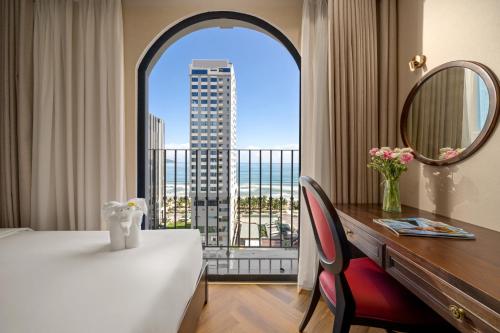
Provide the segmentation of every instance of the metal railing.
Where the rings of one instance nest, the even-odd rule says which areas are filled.
[[[147,223],[150,229],[168,229],[189,228],[198,229],[202,237],[205,259],[213,264],[212,275],[241,275],[241,269],[231,269],[229,263],[241,262],[247,260],[249,265],[245,275],[275,274],[296,275],[296,265],[291,262],[297,260],[298,254],[300,219],[299,209],[300,195],[298,180],[300,168],[298,150],[253,149],[219,149],[203,148],[199,149],[149,149],[149,180],[148,195],[149,213]],[[263,274],[262,264],[263,260],[273,267],[272,261],[279,262],[280,269],[269,269]],[[269,249],[269,251],[253,251],[250,256],[242,257],[246,250],[262,250]],[[222,273],[220,263],[226,263],[226,269],[222,268]],[[252,259],[259,264],[254,265]]]

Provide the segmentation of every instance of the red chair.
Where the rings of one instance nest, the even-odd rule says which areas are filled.
[[[409,332],[457,332],[454,328],[399,283],[369,258],[351,259],[348,241],[337,213],[327,196],[318,184],[311,177],[301,177],[300,182],[304,199],[308,210],[317,246],[319,257],[319,264],[318,273],[307,311],[299,327],[300,333],[304,330],[312,315],[321,295],[335,316],[333,328],[334,333],[348,333],[351,325],[358,325],[384,328],[389,332],[393,330]]]

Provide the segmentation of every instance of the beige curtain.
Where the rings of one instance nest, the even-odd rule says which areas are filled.
[[[31,156],[32,126],[32,15],[33,0],[3,0],[0,4],[0,74],[0,227],[26,227],[30,225]]]
[[[34,15],[34,87],[33,165],[31,206],[32,226],[37,230],[95,230],[104,228],[100,220],[100,206],[107,200],[124,200],[124,137],[122,12],[120,0],[40,0],[35,2]]]
[[[462,137],[464,106],[464,69],[456,67],[440,72],[427,81],[421,87],[414,99],[409,117],[408,134],[410,141],[417,151],[427,157],[438,160],[440,148],[450,147],[455,149],[462,147]]]
[[[329,2],[330,77],[331,90],[330,99],[331,127],[334,135],[330,139],[332,152],[331,169],[333,176],[333,201],[337,203],[353,203],[378,202],[378,190],[373,172],[367,171],[368,153],[369,148],[378,145],[378,122],[377,79],[378,75],[377,64],[377,47],[376,0],[334,0]]]
[[[378,141],[379,146],[402,146],[402,139],[400,133],[400,111],[398,107],[398,35],[397,0],[377,0],[377,58],[378,106]]]
[[[376,146],[387,145],[395,146],[398,142],[397,78],[397,13],[396,0],[305,0],[303,10],[302,33],[302,153],[302,174],[311,176],[319,182],[334,203],[370,203],[379,202],[380,187],[377,175],[367,168],[369,148]],[[306,210],[302,206],[301,217],[300,254],[298,287],[307,289],[312,287],[317,263],[316,251]],[[321,29],[328,29],[324,34]]]

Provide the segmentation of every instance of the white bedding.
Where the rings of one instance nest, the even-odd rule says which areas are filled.
[[[172,333],[177,331],[186,306],[194,291],[202,265],[202,253],[200,236],[198,230],[171,230],[167,231],[143,231],[141,247],[113,252],[109,251],[109,237],[107,232],[67,232],[63,231],[45,232],[20,232],[0,239],[0,333],[48,332],[53,333],[87,332],[100,333],[155,332]]]

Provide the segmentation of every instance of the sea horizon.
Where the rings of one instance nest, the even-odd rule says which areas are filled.
[[[250,166],[248,162],[242,162],[240,165],[240,171],[236,173],[239,174],[239,183],[237,179],[235,186],[239,189],[239,195],[243,197],[247,197],[251,186],[251,196],[254,197],[259,195],[278,197],[281,195],[285,198],[290,198],[293,190],[293,196],[298,197],[299,163],[292,163],[282,163],[256,162],[252,162]],[[189,178],[188,181],[188,190],[186,195],[185,188],[186,180],[185,169],[185,162],[177,162],[177,171],[174,164],[167,162],[166,173],[166,193],[167,197],[175,195],[175,188],[177,188],[177,196],[181,197],[185,195],[189,196]],[[177,177],[177,183],[174,181]],[[188,173],[190,172],[188,165]],[[272,173],[270,172],[272,166]]]

